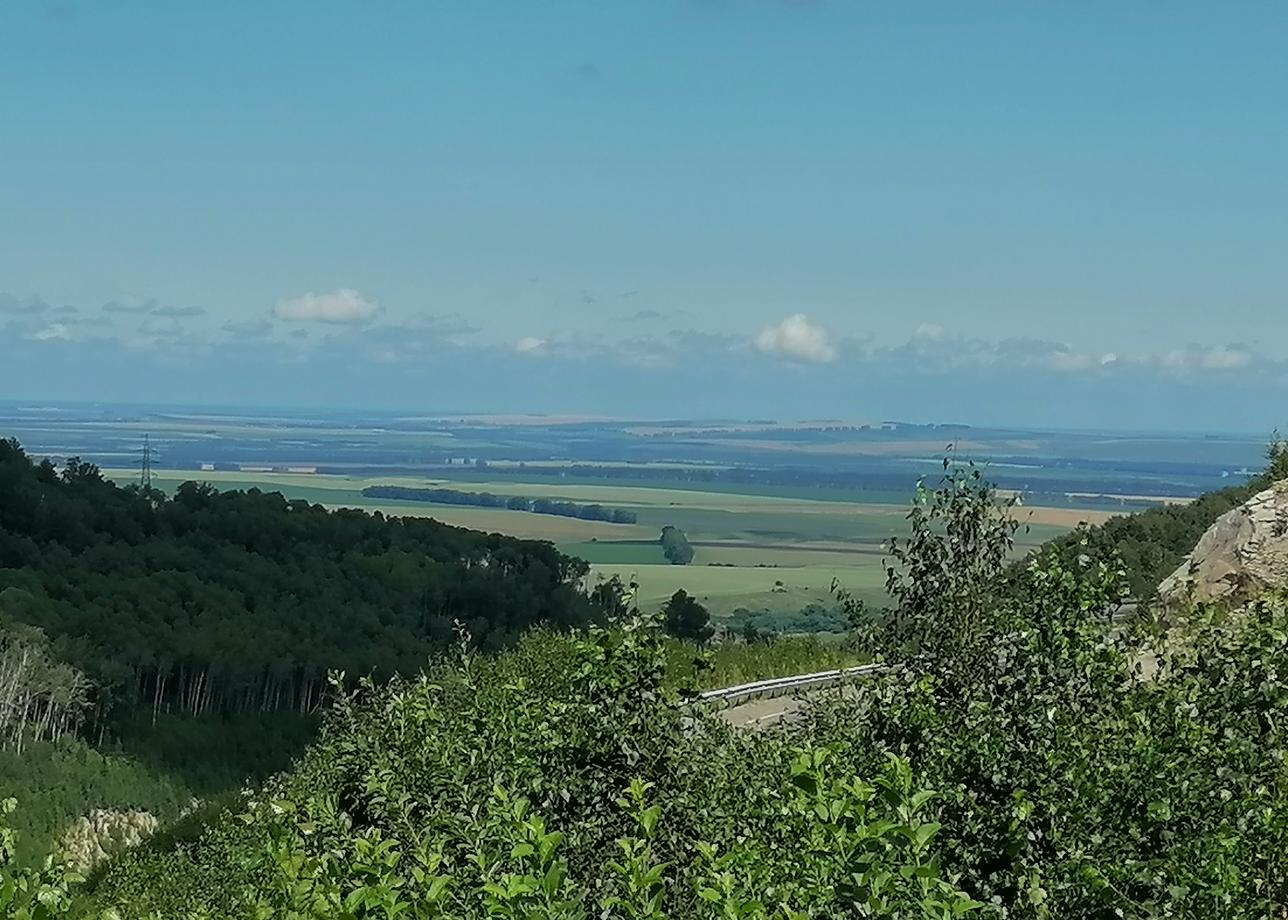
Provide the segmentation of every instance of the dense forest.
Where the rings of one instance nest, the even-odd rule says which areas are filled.
[[[386,485],[364,487],[362,494],[367,497],[426,502],[451,505],[498,508],[613,523],[632,524],[637,520],[635,513],[622,509],[608,508],[600,504],[582,504],[554,499],[498,495],[486,492],[472,492],[443,488],[421,488]]]
[[[29,686],[16,707],[6,702],[0,737],[15,718],[37,727],[37,737],[57,737],[84,715],[92,727],[143,711],[153,718],[165,713],[307,712],[318,704],[330,669],[385,679],[396,672],[413,673],[462,632],[481,648],[500,648],[534,625],[572,626],[589,622],[597,608],[580,590],[587,566],[546,544],[450,527],[427,519],[386,517],[354,511],[331,511],[274,493],[218,491],[209,486],[186,482],[172,495],[108,483],[94,466],[72,460],[61,472],[48,462],[33,463],[15,441],[0,442],[0,674],[11,677],[3,686]]]

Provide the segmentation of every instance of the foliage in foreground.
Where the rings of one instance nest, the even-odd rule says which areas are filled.
[[[443,665],[423,677],[342,701],[321,740],[295,771],[250,804],[242,821],[218,827],[194,846],[123,859],[98,885],[98,902],[116,904],[125,914],[178,914],[198,906],[210,915],[314,918],[391,916],[473,918],[705,917],[792,918],[841,914],[948,918],[970,913],[974,904],[941,874],[934,853],[933,796],[918,789],[908,762],[892,757],[865,776],[828,745],[789,735],[740,736],[712,717],[696,718],[663,685],[666,642],[653,624],[575,638],[533,634],[512,654]]]
[[[18,836],[8,825],[9,817],[16,809],[16,801],[10,798],[0,801],[0,916],[10,920],[50,920],[67,915],[72,907],[72,888],[81,881],[80,877],[49,859],[41,868],[25,868],[16,864],[15,857]]]
[[[869,649],[891,654],[891,669],[778,732],[740,732],[684,704],[666,685],[666,641],[655,622],[573,636],[533,633],[513,652],[487,659],[465,653],[419,677],[340,699],[319,742],[295,769],[246,804],[240,819],[218,822],[196,841],[121,857],[95,884],[85,911],[114,906],[122,917],[425,918],[675,918],[950,918],[1283,918],[1288,904],[1288,776],[1284,758],[1288,709],[1288,599],[1272,595],[1230,616],[1196,621],[1185,645],[1150,648],[1110,621],[1126,591],[1121,570],[1083,556],[1070,565],[1054,552],[1032,561],[1017,583],[1005,569],[1011,531],[987,486],[972,473],[953,472],[936,493],[921,492],[889,576],[897,608],[870,620]]]
[[[1161,644],[1113,624],[1129,589],[1121,566],[1093,560],[1086,547],[1069,564],[1063,547],[1054,547],[1031,562],[1018,580],[1007,578],[1004,561],[1014,527],[1001,517],[991,491],[974,470],[949,472],[940,491],[922,494],[909,516],[912,534],[895,547],[888,588],[898,604],[888,617],[872,620],[870,642],[907,656],[868,684],[856,702],[815,707],[812,736],[844,739],[851,757],[870,763],[874,749],[909,757],[922,781],[944,791],[944,861],[971,894],[1007,917],[1278,918],[1288,909],[1288,774],[1284,760],[1288,711],[1288,598],[1271,595],[1233,615],[1194,619],[1185,645]]]
[[[1153,683],[1138,678],[1131,650],[1092,619],[1116,591],[1113,572],[1087,579],[1052,566],[1032,573],[1051,619],[994,636],[987,671],[960,671],[944,660],[897,668],[854,698],[819,707],[807,721],[778,733],[740,733],[685,711],[661,688],[659,647],[649,630],[572,639],[534,636],[512,656],[461,664],[344,705],[321,743],[294,774],[256,800],[243,823],[222,825],[193,846],[124,859],[99,883],[99,898],[135,914],[201,904],[212,916],[353,917],[544,917],[844,917],[1205,918],[1278,918],[1287,902],[1288,794],[1281,727],[1288,716],[1288,605],[1276,597],[1246,612],[1240,624],[1210,627],[1183,660],[1167,663]]]

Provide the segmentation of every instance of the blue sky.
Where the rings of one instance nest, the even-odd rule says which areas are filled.
[[[1286,3],[865,3],[834,0],[652,0],[633,2],[392,2],[48,3],[12,0],[0,7],[0,397],[620,414],[880,418],[1106,427],[1265,429],[1278,424],[1288,381],[1288,8]]]

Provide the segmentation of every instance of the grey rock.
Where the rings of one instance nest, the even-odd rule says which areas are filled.
[[[62,861],[78,872],[87,873],[101,863],[126,849],[137,846],[153,834],[160,827],[157,818],[145,811],[120,811],[108,809],[97,809],[75,821],[65,832],[60,843],[59,852]]]
[[[1158,586],[1158,600],[1162,606],[1174,608],[1190,603],[1242,604],[1268,589],[1288,586],[1288,479],[1255,495],[1242,505],[1222,515],[1204,534],[1194,549],[1174,572]]]

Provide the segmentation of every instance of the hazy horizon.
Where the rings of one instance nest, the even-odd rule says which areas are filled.
[[[883,416],[786,416],[722,415],[700,416],[612,413],[600,414],[552,411],[542,412],[515,412],[500,408],[426,406],[413,409],[379,406],[341,407],[322,405],[258,405],[250,403],[202,403],[157,400],[141,401],[99,400],[32,400],[0,398],[0,407],[19,413],[94,411],[182,416],[269,419],[277,417],[292,419],[333,416],[357,420],[437,421],[478,420],[493,425],[523,427],[546,420],[553,425],[588,423],[655,423],[672,422],[696,425],[745,424],[767,423],[784,427],[904,425],[926,427],[958,427],[997,431],[1038,432],[1059,435],[1105,435],[1125,437],[1224,438],[1243,441],[1269,441],[1280,429],[1179,427],[1067,426],[1016,421],[985,425],[963,417],[922,418]]]

